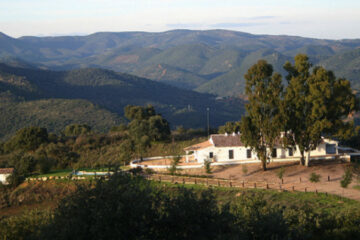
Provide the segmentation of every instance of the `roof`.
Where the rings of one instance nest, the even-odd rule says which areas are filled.
[[[200,144],[197,144],[184,148],[185,151],[190,151],[199,150],[205,148],[206,148],[213,145],[208,139],[207,141],[199,143]]]
[[[234,147],[243,146],[245,145],[241,142],[240,135],[238,134],[233,134],[229,135],[223,134],[213,134],[215,135],[211,135],[211,139],[215,147]]]
[[[240,134],[236,134],[234,133],[232,134],[214,134],[210,136],[210,139],[204,142],[197,144],[184,148],[185,151],[194,151],[206,148],[211,146],[218,147],[238,147],[245,146],[245,144],[241,141],[240,136]],[[275,140],[274,148],[275,147],[283,147],[282,142],[280,137]],[[320,143],[324,143],[327,142],[324,138],[322,138]]]
[[[14,169],[15,168],[0,168],[0,174],[9,174],[13,173]]]

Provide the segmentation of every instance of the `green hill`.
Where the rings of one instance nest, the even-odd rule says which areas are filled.
[[[6,126],[10,132],[19,127],[34,123],[46,125],[57,132],[65,123],[74,122],[84,122],[95,126],[99,131],[104,130],[120,122],[124,107],[129,104],[136,105],[144,105],[151,104],[170,122],[172,127],[180,125],[196,128],[206,126],[206,108],[210,106],[210,123],[213,127],[221,125],[228,121],[239,120],[243,112],[243,103],[240,99],[230,100],[226,99],[217,100],[215,96],[178,88],[128,74],[118,73],[108,70],[91,68],[66,71],[55,71],[13,67],[0,63],[0,92],[8,92],[18,100],[3,105],[4,119],[18,119],[14,127]],[[56,120],[56,112],[64,114]],[[24,116],[23,120],[19,121],[19,116]],[[44,114],[41,109],[49,114]],[[8,135],[6,130],[3,135]]]
[[[284,73],[282,66],[287,61],[292,59],[275,51],[268,49],[261,49],[245,56],[240,62],[239,66],[211,80],[197,88],[196,90],[200,92],[205,92],[217,94],[222,96],[235,95],[240,95],[244,93],[245,83],[244,75],[245,75],[248,69],[260,59],[264,59],[273,65],[275,71],[280,73]]]
[[[5,139],[13,135],[17,130],[26,126],[36,126],[45,127],[52,132],[59,133],[69,124],[77,123],[86,124],[92,126],[93,130],[99,132],[109,131],[110,127],[125,121],[116,114],[110,112],[97,106],[86,100],[50,99],[46,99],[26,101],[16,97],[8,92],[2,92],[0,95],[0,139]]]
[[[241,94],[244,90],[243,76],[249,66],[261,58],[265,58],[275,65],[275,70],[281,72],[282,60],[292,59],[297,53],[307,53],[314,64],[319,63],[335,67],[334,71],[336,75],[348,76],[352,81],[356,81],[357,68],[356,61],[349,65],[340,56],[346,52],[353,51],[360,47],[360,40],[329,40],[280,35],[257,35],[234,31],[220,30],[208,30],[204,31],[188,30],[175,30],[171,31],[154,33],[148,32],[100,32],[85,36],[43,37],[28,37],[12,38],[0,33],[0,61],[11,63],[15,62],[10,58],[17,58],[17,67],[28,67],[23,63],[28,62],[43,69],[64,70],[83,68],[102,68],[132,74],[178,87],[188,89],[225,96],[231,96]],[[337,65],[346,66],[343,68],[336,68]]]
[[[346,78],[351,81],[353,87],[357,89],[358,91],[360,88],[360,48],[357,49],[337,54],[327,59],[320,61],[319,64],[320,65],[324,66],[325,68],[333,70],[337,76],[338,77],[342,77]]]

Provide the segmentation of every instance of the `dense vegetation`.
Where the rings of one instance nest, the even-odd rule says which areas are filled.
[[[273,197],[283,195],[284,199],[273,199],[261,192],[251,191],[235,192],[220,190],[188,189],[181,187],[168,187],[149,182],[139,177],[122,174],[117,174],[108,181],[99,181],[94,185],[81,185],[76,192],[62,200],[52,214],[48,211],[32,212],[18,216],[6,218],[0,221],[1,239],[117,239],[121,238],[132,239],[358,239],[360,235],[358,225],[360,221],[359,205],[345,199],[342,208],[335,207],[337,199],[332,203],[324,197],[312,196],[319,201],[300,200],[302,197],[289,194],[272,194]],[[292,196],[297,200],[288,201]]]
[[[16,39],[0,34],[0,56],[3,56],[5,61],[18,66],[30,66],[25,61],[14,61],[9,56],[21,58],[33,64],[54,69],[70,69],[88,67],[100,67],[133,74],[188,89],[225,96],[243,94],[245,85],[244,75],[248,69],[260,59],[264,59],[274,66],[275,71],[284,73],[282,66],[285,61],[290,61],[296,54],[301,53],[307,54],[314,63],[334,70],[337,76],[349,79],[355,87],[359,88],[359,52],[360,40],[342,40],[338,41],[285,36],[255,35],[241,32],[221,30],[198,31],[182,30],[176,30],[167,32],[153,33],[139,32],[97,33],[87,36],[49,37],[24,37]]]
[[[171,124],[172,128],[181,125],[188,127],[198,128],[206,126],[206,108],[210,106],[210,124],[215,127],[222,125],[226,120],[238,120],[243,112],[242,101],[234,99],[216,100],[214,96],[181,89],[133,76],[100,69],[87,69],[67,71],[48,71],[35,69],[11,67],[0,63],[0,116],[0,120],[4,127],[0,131],[0,138],[13,133],[20,127],[35,125],[47,128],[56,132],[70,123],[81,123],[93,126],[95,130],[104,131],[117,124],[121,121],[121,117],[124,113],[123,108],[127,105],[143,105],[152,104]]]
[[[310,152],[320,144],[323,136],[336,137],[340,139],[348,139],[355,134],[354,121],[344,121],[348,116],[359,110],[359,100],[353,92],[349,81],[343,78],[338,78],[330,71],[315,65],[311,71],[312,64],[307,56],[299,53],[295,58],[295,65],[287,62],[283,65],[287,73],[286,78],[288,83],[286,87],[282,84],[283,80],[281,74],[273,72],[273,66],[264,60],[260,60],[250,68],[245,76],[246,80],[246,95],[248,99],[246,106],[246,115],[242,117],[240,124],[241,139],[244,144],[254,150],[261,161],[265,171],[266,165],[272,154],[272,150],[276,144],[280,144],[285,148],[299,149],[301,156],[301,164],[309,166]],[[229,123],[221,129],[222,131],[238,127],[233,123]],[[284,136],[280,137],[283,131]]]
[[[24,101],[8,92],[0,93],[0,125],[2,126],[0,129],[0,139],[9,139],[17,130],[27,126],[41,126],[46,128],[51,132],[58,134],[68,125],[77,123],[86,124],[92,126],[94,131],[101,132],[107,132],[111,126],[125,122],[123,118],[118,115],[100,107],[86,100],[54,99],[47,99]]]
[[[169,123],[163,117],[156,112],[153,106],[149,105],[145,107],[135,106],[128,105],[125,109],[125,115],[130,123],[113,126],[109,132],[105,134],[100,134],[93,131],[91,127],[85,124],[71,124],[64,127],[60,133],[56,135],[45,128],[35,127],[27,127],[19,130],[10,138],[4,142],[0,142],[0,167],[13,167],[15,170],[10,180],[11,184],[15,186],[22,182],[25,178],[35,174],[43,174],[51,171],[69,169],[109,167],[117,167],[129,164],[130,160],[147,156],[172,155],[183,154],[183,148],[197,141],[197,138],[206,136],[205,130],[198,130],[179,128],[171,133]]]

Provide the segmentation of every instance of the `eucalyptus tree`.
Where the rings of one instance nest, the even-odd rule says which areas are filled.
[[[266,170],[267,161],[278,138],[282,129],[282,110],[281,112],[283,90],[282,79],[281,75],[277,73],[273,73],[273,67],[264,60],[259,60],[255,65],[250,68],[245,76],[246,82],[246,94],[248,97],[249,102],[246,106],[246,115],[242,118],[240,127],[241,131],[241,138],[245,145],[251,147],[257,154],[262,163],[263,170]]]
[[[311,72],[312,65],[306,55],[300,54],[295,57],[295,64],[293,65],[287,61],[284,67],[288,74],[286,78],[288,82],[284,98],[284,112],[286,140],[286,144],[293,147],[298,146],[301,156],[301,164],[308,166],[310,157],[310,151],[316,148],[322,140],[322,136],[327,135],[331,135],[343,138],[350,137],[354,132],[354,125],[352,121],[343,121],[349,114],[358,109],[357,99],[352,90],[348,80],[341,78],[337,79],[333,73],[322,67],[314,67]]]

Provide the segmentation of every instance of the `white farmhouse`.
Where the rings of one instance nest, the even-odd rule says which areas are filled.
[[[246,147],[241,141],[239,134],[234,133],[232,134],[215,134],[210,136],[209,140],[201,143],[190,146],[184,149],[186,153],[186,162],[195,161],[193,162],[203,163],[207,158],[214,162],[241,162],[245,163],[260,162],[255,152],[250,149],[250,147]],[[333,158],[338,155],[338,142],[333,140],[323,138],[321,142],[316,149],[311,151],[310,154],[311,159],[322,159]],[[299,149],[284,148],[281,144],[277,144],[272,151],[271,157],[270,161],[294,161],[299,160],[301,156]]]
[[[7,180],[7,176],[8,177],[13,173],[14,169],[12,168],[0,168],[0,183],[4,184],[8,184]]]

